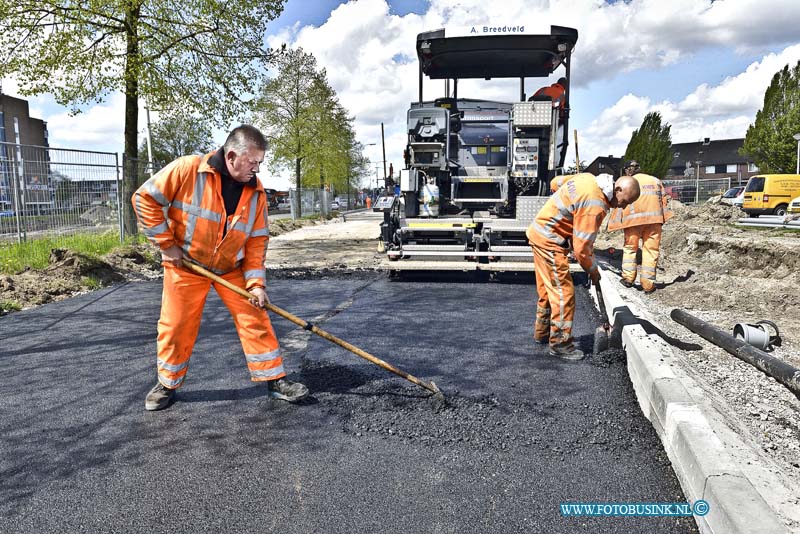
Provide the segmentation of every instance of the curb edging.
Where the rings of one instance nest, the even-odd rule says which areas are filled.
[[[639,315],[630,302],[624,300],[606,275],[600,282],[609,318],[616,331],[621,329],[622,344],[626,354],[629,375],[642,412],[656,430],[688,501],[705,500],[709,505],[709,513],[703,516],[693,515],[701,532],[720,534],[778,534],[788,532],[783,523],[746,476],[740,471],[711,426],[701,407],[691,396],[679,377],[664,359],[666,348],[656,342],[656,334],[648,334],[636,319]]]

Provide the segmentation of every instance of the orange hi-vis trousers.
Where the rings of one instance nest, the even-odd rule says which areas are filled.
[[[214,283],[208,278],[165,263],[161,314],[158,324],[157,349],[157,368],[159,381],[166,387],[172,389],[178,388],[183,383],[200,326],[202,314],[207,295],[212,285],[232,315],[245,355],[252,381],[274,380],[285,376],[279,344],[266,311],[254,306],[240,295],[221,285]],[[245,287],[244,275],[240,268],[220,276],[238,287]]]
[[[535,340],[541,342],[549,336],[550,348],[561,351],[574,349],[572,330],[575,308],[574,284],[571,276],[567,254],[568,250],[558,251],[546,250],[532,245],[534,260],[538,298],[534,336]]]
[[[662,224],[654,223],[624,228],[624,241],[622,265],[622,278],[631,283],[635,281],[637,273],[637,262],[636,258],[640,240],[642,241],[642,263],[640,269],[640,282],[644,291],[650,291],[655,288],[657,263],[659,256]]]

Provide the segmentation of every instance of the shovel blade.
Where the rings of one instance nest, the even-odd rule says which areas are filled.
[[[593,354],[596,355],[609,349],[609,333],[607,329],[601,326],[595,330],[594,339],[593,350]]]

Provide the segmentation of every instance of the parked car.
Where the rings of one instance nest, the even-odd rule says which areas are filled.
[[[680,184],[678,185],[664,186],[665,193],[675,200],[686,203],[690,203],[695,201],[697,187],[693,184]]]
[[[720,199],[720,203],[731,205],[736,205],[741,206],[743,201],[743,193],[746,186],[737,186],[729,189],[722,195]]]
[[[792,199],[787,209],[787,213],[794,214],[800,214],[800,196],[797,197]]]
[[[338,210],[340,209],[340,205],[338,201],[336,200],[334,200],[331,204],[331,210]]]

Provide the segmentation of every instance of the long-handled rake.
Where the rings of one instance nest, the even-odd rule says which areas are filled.
[[[396,367],[341,339],[273,304],[267,303],[264,307],[287,320],[323,338],[344,348],[360,357],[365,359],[433,393],[437,400],[445,401],[443,394],[433,381],[427,382],[419,379],[412,375],[401,370]],[[253,297],[249,292],[231,283],[210,271],[200,266],[190,262],[184,258],[181,263],[189,270],[206,277],[222,285],[249,300]]]

